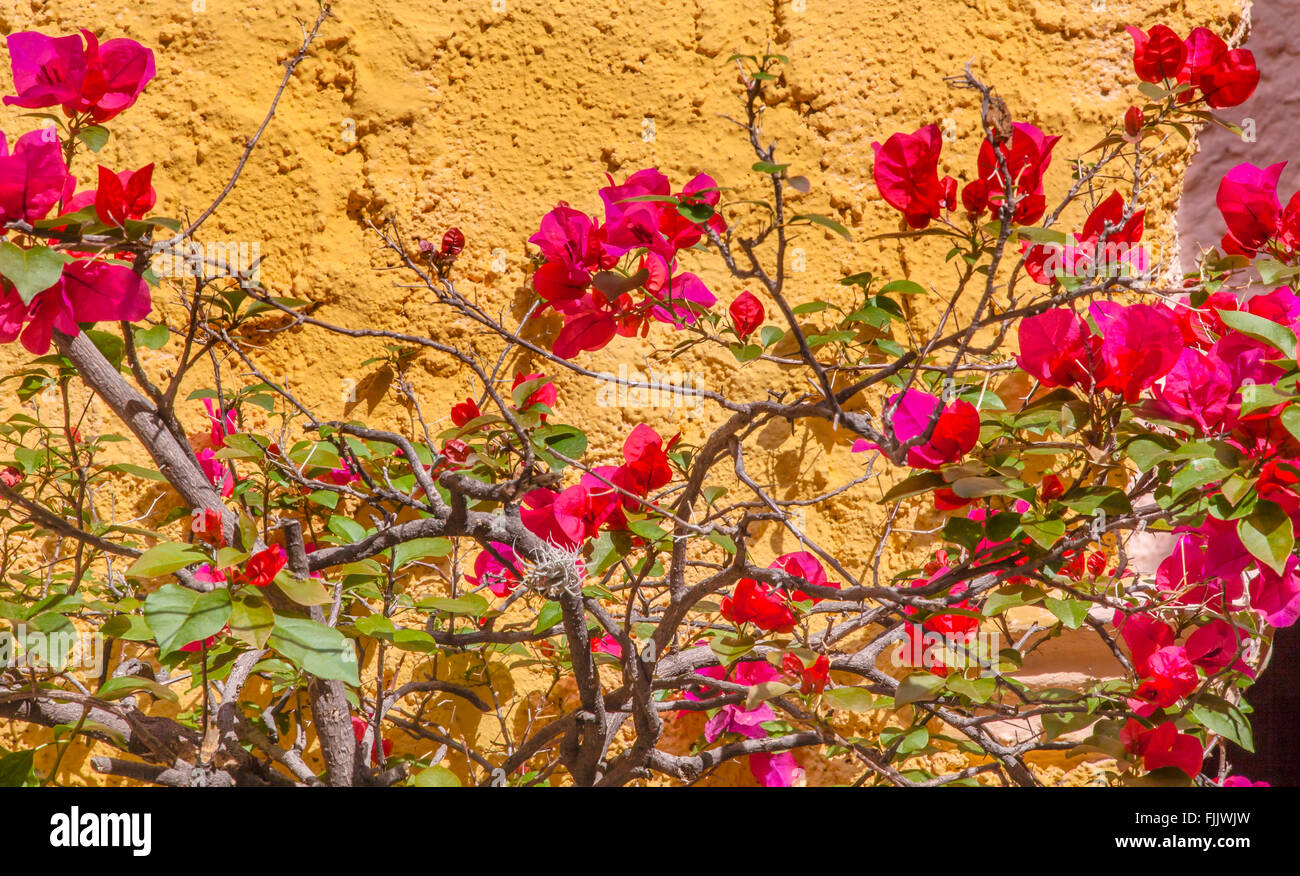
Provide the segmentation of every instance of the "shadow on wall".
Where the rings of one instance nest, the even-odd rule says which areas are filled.
[[[1300,16],[1300,0],[1255,0],[1252,13],[1252,31],[1245,46],[1254,53],[1262,77],[1255,95],[1240,108],[1224,113],[1245,128],[1241,137],[1212,125],[1200,135],[1201,150],[1189,169],[1178,218],[1183,270],[1191,269],[1199,250],[1216,245],[1226,229],[1215,202],[1219,181],[1234,166],[1245,161],[1262,167],[1287,160],[1278,190],[1284,204],[1300,186],[1300,63],[1300,46],[1294,40],[1294,23]],[[1300,628],[1294,626],[1277,632],[1272,660],[1261,680],[1246,693],[1255,710],[1253,718],[1257,755],[1234,749],[1230,757],[1236,773],[1277,785],[1300,786]]]

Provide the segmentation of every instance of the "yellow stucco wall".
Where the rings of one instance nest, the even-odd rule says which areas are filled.
[[[864,0],[339,0],[234,193],[206,228],[206,238],[259,244],[265,282],[274,289],[318,304],[317,317],[352,326],[385,327],[495,349],[467,325],[451,321],[397,273],[374,270],[386,261],[364,221],[394,220],[406,236],[438,238],[448,225],[460,226],[469,242],[455,272],[461,290],[517,320],[529,295],[526,238],[558,199],[595,211],[603,179],[657,164],[676,183],[707,170],[723,185],[758,191],[752,156],[737,130],[720,117],[738,109],[733,52],[774,51],[790,56],[785,81],[776,88],[764,129],[793,169],[813,182],[794,208],[833,215],[854,233],[852,245],[821,231],[800,236],[806,267],[787,288],[795,302],[841,294],[834,280],[857,271],[942,283],[944,246],[870,242],[867,237],[897,229],[897,214],[881,201],[871,181],[871,141],[951,118],[958,138],[945,146],[941,172],[969,178],[979,142],[977,100],[942,83],[970,60],[1019,118],[1064,136],[1046,180],[1050,203],[1070,182],[1069,158],[1094,144],[1137,96],[1126,24],[1167,23],[1181,33],[1201,24],[1227,35],[1239,26],[1243,0],[926,0],[920,3]],[[134,3],[21,0],[0,7],[0,31],[93,29],[103,37],[130,36],[155,49],[159,74],[136,106],[111,124],[115,135],[98,159],[116,170],[157,161],[158,213],[194,216],[219,191],[266,108],[316,6],[308,1],[144,0]],[[297,331],[273,344],[258,361],[331,417],[349,412],[395,427],[407,417],[390,395],[371,412],[345,404],[349,379],[365,385],[361,364],[378,345]],[[771,454],[759,475],[813,491],[844,481],[861,469],[835,436],[771,429],[759,441]],[[662,411],[596,408],[593,389],[560,375],[559,415],[588,429],[593,448],[610,448],[642,418],[665,429],[673,420]],[[859,559],[874,546],[878,488],[871,486],[808,516],[809,533]],[[451,363],[425,355],[414,373],[424,409],[439,418],[473,386]],[[759,367],[737,370],[729,357],[689,363],[702,381],[751,398],[791,378]],[[1148,240],[1169,242],[1185,152],[1169,161],[1148,193]],[[650,348],[621,339],[582,363],[600,370],[644,367]],[[695,265],[725,306],[743,287],[703,259]],[[896,538],[897,568],[912,564],[922,546]],[[9,134],[32,122],[4,107],[0,127]],[[683,426],[689,441],[714,419],[708,414]],[[18,362],[16,346],[0,350],[0,372]],[[119,428],[97,410],[90,429]],[[921,302],[915,318],[927,322],[934,302]],[[152,368],[165,368],[166,351],[146,360]],[[202,415],[196,404],[185,418],[197,429]],[[89,183],[93,165],[74,168]]]

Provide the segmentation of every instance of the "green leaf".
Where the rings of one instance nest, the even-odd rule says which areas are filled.
[[[912,475],[897,484],[885,494],[883,501],[891,502],[928,492],[948,485],[940,473],[931,471],[927,471]]]
[[[275,617],[272,608],[260,594],[245,592],[233,603],[229,624],[231,635],[242,642],[259,649],[266,645],[274,625]]]
[[[897,294],[914,294],[919,295],[928,294],[927,290],[918,283],[906,279],[892,281],[888,283],[879,291],[878,295]]]
[[[826,228],[838,234],[848,241],[851,241],[851,236],[847,229],[839,223],[825,216],[817,214],[798,214],[791,217],[790,224],[803,221],[809,222]]]
[[[85,144],[91,152],[98,153],[108,141],[111,132],[106,128],[97,124],[79,129],[76,134],[76,138]]]
[[[1284,409],[1279,416],[1282,425],[1295,437],[1300,441],[1300,404],[1291,404]]]
[[[302,606],[322,605],[332,603],[332,597],[320,580],[309,577],[300,579],[287,569],[282,569],[275,577],[274,582],[277,589],[294,602]]]
[[[777,681],[768,681],[753,685],[749,689],[744,707],[746,711],[751,711],[757,708],[760,704],[795,690],[795,686]]]
[[[473,593],[456,598],[438,597],[421,600],[417,607],[422,610],[454,614],[464,614],[477,617],[485,613],[490,607],[489,601],[479,594]]]
[[[1066,628],[1073,630],[1079,628],[1088,615],[1090,604],[1084,600],[1059,599],[1048,597],[1045,601],[1045,606],[1053,615],[1059,619]]]
[[[208,558],[207,554],[189,544],[175,543],[163,543],[150,548],[134,561],[125,573],[128,577],[151,578],[167,575],[193,564],[206,562]]]
[[[1291,329],[1260,316],[1245,311],[1225,310],[1219,313],[1220,319],[1229,327],[1269,344],[1279,350],[1288,358],[1294,359],[1296,355],[1297,339],[1295,334]]]
[[[441,766],[432,766],[415,774],[412,779],[412,785],[416,787],[429,788],[439,788],[462,787],[460,779],[450,770]]]
[[[534,632],[541,632],[551,628],[561,623],[563,614],[561,604],[556,601],[547,601],[539,612],[536,623],[534,628]]]
[[[752,170],[759,173],[768,174],[779,174],[788,169],[789,164],[775,164],[764,161],[758,161],[753,164]]]
[[[894,696],[894,701],[896,708],[910,703],[933,699],[938,692],[944,688],[945,684],[944,678],[925,672],[914,672],[909,674],[900,681]]]
[[[97,698],[107,700],[117,700],[142,690],[146,690],[159,699],[175,702],[179,699],[177,694],[168,687],[161,684],[154,680],[131,676],[121,676],[109,680],[93,695]]]
[[[33,768],[35,750],[30,749],[13,753],[7,753],[0,757],[0,787],[22,787],[30,785],[34,779]]]
[[[166,584],[145,600],[144,615],[159,644],[160,651],[166,653],[196,641],[200,641],[216,634],[225,626],[231,615],[232,608],[229,590],[219,589],[203,594],[175,584]]]
[[[437,537],[415,539],[398,545],[393,548],[393,568],[398,569],[415,560],[428,557],[441,558],[450,554],[453,546],[450,540],[446,538]]]
[[[1238,521],[1238,534],[1244,546],[1258,559],[1280,575],[1284,573],[1287,560],[1294,546],[1294,535],[1290,519],[1283,509],[1271,501],[1259,500],[1250,515]]]
[[[740,657],[752,650],[755,643],[753,639],[748,636],[738,634],[724,633],[713,637],[710,641],[710,648],[724,666],[728,666]]]
[[[1254,752],[1254,747],[1252,729],[1248,718],[1238,707],[1220,697],[1203,693],[1191,711],[1191,717],[1206,728],[1232,742],[1248,752]]]
[[[1021,518],[1021,528],[1033,541],[1044,548],[1049,549],[1065,535],[1066,527],[1064,520],[1053,518],[1031,518],[1028,514]]]
[[[875,708],[876,700],[868,690],[858,687],[838,687],[824,691],[822,702],[830,708],[857,713],[868,711]]]
[[[0,245],[0,273],[13,284],[24,304],[28,304],[40,293],[51,287],[59,280],[65,264],[73,259],[45,246],[34,246],[24,249],[7,240],[1,240]]]
[[[351,641],[336,630],[308,619],[277,616],[268,645],[296,666],[320,679],[341,681],[354,686],[359,685],[358,667],[355,649]]]

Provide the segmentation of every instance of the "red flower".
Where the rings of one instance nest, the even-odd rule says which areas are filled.
[[[1177,767],[1193,778],[1200,772],[1203,759],[1203,752],[1200,741],[1190,735],[1178,733],[1173,721],[1167,721],[1153,729],[1148,729],[1135,719],[1130,719],[1121,732],[1120,738],[1127,752],[1142,757],[1146,770],[1152,771],[1168,766]]]
[[[192,531],[196,539],[217,547],[225,544],[222,522],[222,514],[218,509],[206,508],[201,511],[196,510],[193,515],[192,522]]]
[[[0,471],[0,483],[7,487],[12,488],[16,486],[22,481],[23,477],[21,471],[12,466],[8,466]]]
[[[765,310],[760,300],[749,291],[744,291],[734,300],[728,309],[737,333],[742,340],[746,339],[752,332],[762,324],[765,318]]]
[[[465,238],[463,233],[456,227],[451,227],[444,234],[441,244],[441,252],[442,256],[452,258],[456,256],[463,250],[465,243]]]
[[[1035,223],[1045,213],[1046,203],[1043,187],[1043,175],[1050,164],[1052,151],[1060,136],[1045,136],[1036,126],[1025,123],[1014,123],[1010,142],[997,147],[1004,158],[1013,183],[1017,200],[1013,221],[1022,225]],[[988,187],[989,203],[1000,206],[1005,197],[1004,186],[992,143],[986,139],[981,146],[977,160],[979,178]]]
[[[1058,498],[1064,494],[1065,490],[1063,483],[1058,475],[1052,473],[1044,476],[1041,481],[1040,486],[1040,498],[1044,503],[1049,502]]]
[[[359,716],[351,716],[351,722],[357,743],[361,744],[370,725],[369,721]],[[382,750],[385,758],[391,757],[393,747],[392,740],[385,737],[382,741]],[[381,745],[377,743],[373,745],[371,756],[371,765],[378,764],[378,755]]]
[[[444,443],[441,453],[448,461],[454,465],[462,465],[467,461],[471,451],[469,445],[459,439],[450,439]]]
[[[1142,682],[1129,701],[1130,706],[1140,715],[1145,717],[1158,709],[1168,708],[1196,689],[1198,681],[1196,670],[1182,646],[1172,645],[1160,648],[1151,654],[1147,661],[1148,678]]]
[[[946,194],[937,174],[938,161],[942,145],[938,124],[931,124],[911,134],[894,133],[882,147],[879,143],[871,144],[875,154],[873,172],[875,183],[885,201],[903,214],[909,226],[918,229],[926,227],[932,219],[939,219]]]
[[[156,202],[156,194],[150,183],[154,167],[151,163],[134,172],[128,171],[117,175],[101,165],[98,169],[99,179],[94,198],[95,211],[100,221],[110,225],[123,225],[127,219],[141,219]]]
[[[477,403],[471,398],[467,397],[464,402],[454,405],[451,409],[451,418],[454,424],[458,427],[463,427],[468,423],[482,415]]]
[[[784,554],[770,564],[769,568],[781,570],[814,586],[833,587],[839,589],[839,582],[829,582],[825,571],[820,561],[812,553],[802,551]],[[790,594],[790,600],[797,602],[810,601],[814,603],[822,602],[822,598],[809,595],[801,590],[795,589]]]
[[[672,471],[666,454],[662,447],[662,439],[655,430],[644,424],[638,424],[625,440],[623,447],[624,464],[618,467],[610,480],[619,487],[642,498],[670,482],[672,478]],[[624,506],[630,509],[640,504],[627,497],[622,497]]]
[[[1121,636],[1130,649],[1135,674],[1138,678],[1149,676],[1151,672],[1149,661],[1152,655],[1161,648],[1170,645],[1174,638],[1174,630],[1163,622],[1144,614],[1134,614],[1126,617],[1117,610],[1113,622]]]
[[[1126,27],[1127,32],[1133,37],[1135,50],[1134,65],[1140,79],[1147,82],[1156,83],[1175,78],[1183,68],[1187,55],[1187,47],[1172,29],[1164,25],[1156,25],[1146,32],[1132,26]]]
[[[989,197],[988,185],[982,180],[977,179],[964,186],[961,193],[962,204],[970,218],[976,219],[987,209]]]
[[[801,683],[800,692],[805,695],[810,693],[821,694],[829,682],[829,658],[823,654],[819,654],[811,667],[806,667],[801,659],[793,653],[787,652],[783,657],[782,668],[785,672],[798,678]]]
[[[49,136],[49,129],[40,129],[23,134],[15,142],[11,153],[5,138],[0,133],[0,224],[16,221],[34,222],[45,218],[55,204],[71,196],[76,180],[68,173],[58,138]]]
[[[246,564],[243,575],[244,582],[260,588],[267,587],[286,564],[287,558],[282,547],[277,544],[252,555]]]
[[[1277,191],[1278,182],[1286,162],[1280,162],[1263,169],[1249,163],[1237,164],[1224,176],[1217,193],[1216,202],[1227,226],[1227,233],[1222,240],[1221,247],[1227,253],[1252,257],[1277,233],[1281,206]]]
[[[491,546],[497,554],[485,549],[479,552],[474,561],[474,575],[465,578],[476,587],[486,585],[493,594],[499,597],[508,596],[518,584],[518,578],[513,568],[516,560],[515,554],[509,545],[498,542],[490,542]],[[510,566],[504,565],[497,555],[508,562]]]
[[[1125,113],[1123,119],[1124,135],[1127,140],[1134,143],[1139,142],[1146,122],[1142,108],[1132,105]]]
[[[778,589],[752,579],[740,579],[732,596],[723,598],[721,609],[722,616],[738,625],[749,622],[768,632],[788,633],[793,630],[796,617]]]

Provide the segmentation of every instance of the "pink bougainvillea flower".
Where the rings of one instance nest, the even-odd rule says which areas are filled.
[[[1216,673],[1231,665],[1235,669],[1253,677],[1253,672],[1237,655],[1248,635],[1223,619],[1216,618],[1194,631],[1186,640],[1186,654],[1193,664],[1202,669],[1209,675]]]
[[[1263,168],[1247,163],[1236,165],[1223,178],[1217,191],[1216,202],[1227,226],[1227,233],[1222,239],[1221,248],[1227,253],[1252,257],[1277,233],[1281,206],[1277,192],[1277,186],[1286,161]]]
[[[560,547],[573,548],[595,536],[617,503],[602,500],[594,496],[587,485],[577,484],[556,493],[544,488],[535,489],[523,495],[520,513],[521,519],[526,528],[542,539]]]
[[[1046,202],[1043,186],[1043,177],[1050,163],[1052,151],[1060,136],[1045,136],[1037,127],[1026,123],[1014,123],[1010,142],[997,147],[1003,156],[1014,187],[1017,204],[1013,217],[1015,223],[1024,225],[1036,222],[1045,212]],[[981,146],[977,160],[979,178],[987,186],[989,204],[999,207],[1005,198],[1005,188],[992,143],[986,139]]]
[[[1063,386],[1090,389],[1096,380],[1106,374],[1101,352],[1102,340],[1093,334],[1083,318],[1069,309],[1054,308],[1036,316],[1023,319],[1018,328],[1020,352],[1017,361],[1020,367],[1048,387]]]
[[[153,52],[131,39],[114,39],[101,44],[93,33],[83,29],[80,37],[76,35],[54,38],[33,31],[11,34],[7,40],[17,95],[4,98],[4,104],[33,108],[60,106],[67,115],[89,112],[97,124],[108,121],[132,105],[155,74]]]
[[[705,223],[697,223],[688,218],[671,204],[663,204],[659,214],[659,230],[672,249],[677,250],[686,249],[696,245],[703,237],[705,226],[720,234],[726,230],[726,224],[721,215],[715,211]],[[716,208],[720,201],[720,192],[714,179],[706,174],[699,174],[686,184],[677,196],[684,204],[703,205]]]
[[[134,104],[156,72],[152,51],[133,40],[118,38],[100,44],[93,33],[83,28],[82,34],[85,39],[86,74],[79,99],[64,104],[64,112],[70,115],[74,112],[90,112],[96,123],[103,124]]]
[[[1158,710],[1170,707],[1194,690],[1199,682],[1195,667],[1189,659],[1184,646],[1170,645],[1159,648],[1150,655],[1146,662],[1148,676],[1128,700],[1129,705],[1139,716],[1146,717]]]
[[[668,179],[657,168],[646,168],[631,175],[622,185],[618,185],[609,177],[610,185],[598,191],[605,206],[605,220],[606,250],[613,255],[621,255],[633,249],[646,248],[667,258],[672,257],[673,249],[660,230],[660,216],[665,208],[666,201],[632,199],[647,197],[670,197],[671,188]],[[668,208],[675,210],[669,203]]]
[[[213,584],[224,583],[227,581],[227,576],[219,570],[215,569],[210,564],[203,564],[198,566],[193,574],[194,580],[204,583],[209,583]]]
[[[1294,521],[1300,514],[1300,459],[1270,458],[1263,464],[1255,484],[1258,497],[1278,504]]]
[[[1271,626],[1280,628],[1292,626],[1300,615],[1300,558],[1293,554],[1287,560],[1283,573],[1279,575],[1266,565],[1260,564],[1258,575],[1249,583],[1251,607],[1262,613],[1265,619]]]
[[[1209,435],[1223,428],[1229,402],[1234,393],[1231,373],[1227,365],[1215,356],[1189,348],[1184,348],[1174,366],[1165,377],[1162,385],[1155,389],[1153,408],[1163,417],[1196,426],[1202,434]]]
[[[872,147],[875,155],[873,174],[876,185],[885,201],[903,214],[908,226],[918,229],[926,227],[932,219],[939,219],[945,196],[937,171],[942,142],[938,124],[930,124],[912,134],[896,133],[889,137],[883,146],[873,141]]]
[[[722,707],[706,724],[705,737],[711,743],[725,733],[734,733],[749,738],[761,738],[767,734],[761,724],[777,719],[775,713],[765,701],[752,709],[745,709],[742,704],[729,704]],[[704,667],[697,672],[701,675],[721,680],[729,680],[737,684],[750,686],[778,679],[781,673],[765,661],[743,661],[736,663],[729,674],[720,666]],[[686,698],[697,701],[701,698],[687,691]]]
[[[115,174],[103,166],[98,167],[99,178],[94,200],[95,212],[102,223],[122,226],[126,220],[137,220],[143,217],[156,203],[156,194],[151,185],[154,164],[150,163],[138,170]]]
[[[980,422],[978,412],[969,402],[955,400],[941,410],[928,440],[908,449],[906,462],[914,468],[936,469],[960,459],[974,447],[979,438]],[[901,397],[896,393],[887,400],[887,409],[894,409],[890,421],[895,436],[900,444],[925,434],[936,411],[941,405],[940,399],[915,389],[908,389]],[[853,450],[879,449],[865,441],[855,443]]]
[[[204,397],[203,402],[210,425],[210,434],[212,445],[216,450],[225,447],[225,439],[237,431],[237,413],[233,408],[225,412],[224,417],[218,415],[217,408],[212,399]]]
[[[1173,30],[1164,25],[1156,25],[1146,32],[1129,25],[1126,30],[1134,40],[1134,65],[1140,79],[1147,82],[1156,83],[1175,78],[1183,68],[1187,52],[1186,44]]]
[[[4,104],[32,109],[52,107],[74,102],[80,97],[86,73],[86,58],[80,37],[76,34],[56,38],[32,31],[9,34],[7,41],[16,95],[4,97]]]
[[[562,202],[542,218],[538,231],[528,239],[541,250],[547,261],[534,275],[533,282],[535,290],[546,302],[580,299],[591,282],[591,273],[611,264],[604,255],[600,235],[593,219]]]
[[[1130,403],[1136,402],[1139,394],[1172,369],[1181,352],[1181,334],[1168,308],[1139,304],[1125,306],[1114,302],[1098,301],[1090,305],[1090,312],[1101,331],[1102,341],[1101,353],[1107,372],[1097,385],[1121,394]]]
[[[515,571],[516,559],[514,552],[510,546],[499,542],[489,542],[495,552],[484,549],[479,552],[474,561],[474,574],[465,578],[476,587],[487,586],[494,595],[501,597],[509,595],[520,582]]]
[[[1142,758],[1146,769],[1152,771],[1169,766],[1177,767],[1193,779],[1200,772],[1203,759],[1203,751],[1200,741],[1191,735],[1179,733],[1173,721],[1167,721],[1155,728],[1148,729],[1135,719],[1129,719],[1122,731],[1120,737],[1126,751]]]
[[[229,498],[233,493],[234,481],[227,466],[223,460],[216,458],[214,449],[206,448],[196,453],[196,458],[202,470],[212,485],[219,489],[223,498]]]
[[[728,310],[737,333],[742,340],[747,339],[750,334],[762,324],[765,318],[765,310],[760,300],[749,291],[744,291],[734,299]]]
[[[687,272],[671,275],[672,266],[659,255],[652,253],[641,263],[650,275],[643,287],[646,294],[663,304],[651,309],[651,315],[658,321],[670,324],[679,329],[696,321],[696,309],[708,309],[716,302],[716,298],[697,275]],[[622,332],[626,337],[635,332]]]
[[[828,581],[826,572],[816,556],[805,551],[782,554],[768,566],[780,570],[816,586],[839,588],[839,583]],[[823,601],[821,597],[812,596],[796,588],[790,594],[790,600],[798,602],[810,601],[816,603]]]
[[[0,224],[17,221],[32,223],[45,218],[56,204],[72,195],[76,180],[68,173],[59,139],[51,134],[51,129],[39,129],[27,133],[18,138],[11,153],[4,136],[0,133]]]
[[[1157,570],[1156,585],[1161,593],[1168,594],[1174,604],[1195,607],[1203,607],[1219,613],[1224,610],[1224,595],[1232,603],[1244,593],[1240,572],[1224,571],[1228,573],[1221,577],[1207,574],[1206,538],[1200,533],[1188,533],[1180,537],[1172,553],[1162,561]]]
[[[739,581],[733,594],[722,599],[721,614],[728,620],[736,624],[753,623],[758,627],[769,632],[787,633],[793,630],[797,616],[787,603],[782,591],[765,583],[746,578]]]
[[[202,640],[197,640],[181,646],[179,650],[186,653],[198,653],[213,646],[219,636],[228,631],[228,626],[217,633]]]
[[[1226,777],[1218,784],[1222,787],[1270,787],[1270,783],[1263,781],[1252,781],[1246,777],[1238,775],[1231,775]]]
[[[598,637],[590,639],[590,645],[592,653],[605,653],[617,658],[621,658],[623,653],[621,645],[613,634],[608,634],[602,637]]]
[[[773,753],[761,752],[749,755],[748,759],[751,773],[761,787],[793,787],[804,779],[804,770],[799,766],[792,751]]]
[[[1139,613],[1126,616],[1116,609],[1113,623],[1130,651],[1135,674],[1140,678],[1149,676],[1151,672],[1150,662],[1152,655],[1162,648],[1172,644],[1174,637],[1174,630],[1167,624],[1148,615]]]
[[[1216,109],[1234,107],[1244,102],[1255,92],[1260,76],[1253,53],[1246,49],[1235,49],[1226,52],[1219,62],[1204,70],[1198,80],[1197,85],[1209,106]]]
[[[625,294],[611,304],[599,290],[588,293],[564,309],[564,323],[552,346],[552,352],[568,361],[584,351],[594,352],[604,348],[620,331],[618,311],[630,307],[632,303],[631,297]]]

